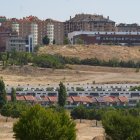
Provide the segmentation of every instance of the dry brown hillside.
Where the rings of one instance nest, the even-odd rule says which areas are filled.
[[[135,47],[119,46],[114,46],[96,45],[87,45],[89,46],[81,45],[76,45],[74,46],[68,45],[66,46],[49,46],[41,47],[39,51],[39,53],[44,54],[60,54],[64,56],[75,57],[79,57],[81,59],[88,58],[92,58],[97,57],[95,58],[106,60],[114,58],[116,58],[120,60],[126,60],[124,61],[132,60],[139,61],[140,59],[140,45],[139,47]]]

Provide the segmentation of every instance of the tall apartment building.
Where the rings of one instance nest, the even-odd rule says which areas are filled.
[[[52,26],[51,29],[52,29],[54,33],[53,32],[54,38],[52,39],[54,39],[56,44],[63,44],[64,36],[64,23],[62,22],[51,19],[46,19],[45,21],[47,25],[51,25]],[[48,36],[50,35],[48,34],[47,34]]]
[[[44,36],[48,35],[50,37],[51,43],[55,40],[55,43],[58,44],[63,44],[64,36],[64,31],[63,22],[57,21],[51,19],[41,20],[34,16],[28,16],[30,17],[25,17],[22,19],[15,19],[17,18],[8,19],[4,20],[2,17],[2,24],[4,27],[11,28],[12,30],[17,32],[19,36],[25,38],[30,35],[33,35],[34,41],[33,41],[35,45],[40,44],[42,44],[42,40]],[[51,35],[50,32],[50,26],[51,28]]]
[[[70,20],[69,20],[64,23],[64,30],[65,36],[69,35],[67,34],[74,31],[97,31],[101,32],[102,31],[104,32],[115,31],[115,22],[109,19],[109,17],[105,18],[105,17],[102,16],[104,15],[99,15],[83,14],[76,14],[78,15],[74,15],[76,16],[72,18],[70,16]]]
[[[116,31],[121,32],[140,32],[140,25],[139,25],[135,23],[131,24],[127,24],[121,23],[116,26]]]

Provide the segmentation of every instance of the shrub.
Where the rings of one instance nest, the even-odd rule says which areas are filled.
[[[18,139],[23,140],[74,140],[76,139],[76,135],[75,124],[64,111],[57,112],[56,110],[50,109],[45,110],[45,108],[43,108],[38,105],[37,105],[33,107],[32,108],[22,115],[18,122],[14,124],[13,130],[15,134],[14,136]]]

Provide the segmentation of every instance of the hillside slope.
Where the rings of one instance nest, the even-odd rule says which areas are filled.
[[[60,54],[64,56],[73,57],[79,57],[81,59],[89,58],[93,58],[95,57],[102,60],[107,60],[115,58],[115,59],[127,61],[130,60],[139,61],[140,59],[140,45],[139,47],[135,47],[119,46],[115,46],[91,45],[87,46],[81,45],[77,45],[73,46],[69,45],[67,46],[49,46],[41,47],[38,53],[41,54]]]

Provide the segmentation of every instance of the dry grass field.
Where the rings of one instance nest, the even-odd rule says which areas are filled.
[[[3,78],[6,84],[15,86],[18,85],[26,85],[28,84],[32,85],[36,85],[41,84],[41,85],[52,84],[57,84],[61,81],[65,83],[81,84],[92,83],[93,83],[94,80],[97,83],[140,83],[140,72],[136,72],[136,69],[126,68],[118,68],[91,66],[68,65],[68,68],[66,69],[47,69],[34,67],[30,66],[18,67],[11,67],[4,69],[5,70],[0,69],[0,77],[4,77]]]
[[[114,46],[96,45],[90,45],[86,46],[82,45],[76,45],[74,46],[69,45],[65,46],[51,46],[41,47],[39,51],[39,54],[60,54],[64,56],[73,57],[79,57],[81,59],[89,58],[93,58],[95,57],[102,60],[108,60],[114,58],[119,59],[117,60],[122,60],[126,61],[131,60],[137,61],[140,60],[140,45],[139,47],[135,47],[119,46]]]
[[[99,136],[103,136],[104,132],[104,130],[101,126],[100,124],[98,127],[95,127],[95,121],[83,120],[82,123],[79,123],[79,120],[76,121],[77,136],[77,140],[92,140],[94,137]],[[1,116],[0,117],[0,140],[16,140],[13,137],[13,132],[12,127],[13,129],[13,123],[17,121],[18,120],[9,118],[8,121],[9,122],[6,122],[6,118]],[[99,139],[102,140],[104,139]]]

